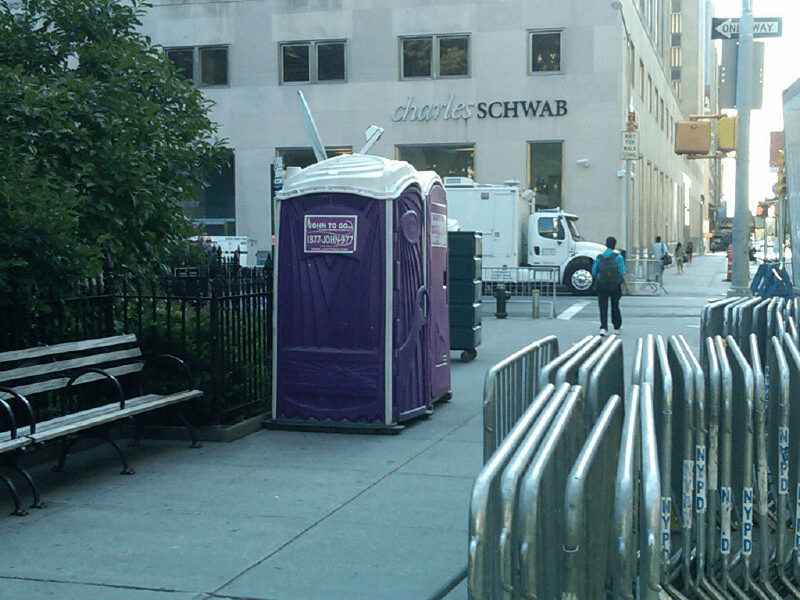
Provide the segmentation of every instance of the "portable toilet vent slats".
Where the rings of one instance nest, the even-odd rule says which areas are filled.
[[[390,427],[424,413],[442,388],[441,376],[434,385],[429,316],[433,312],[427,280],[429,265],[428,201],[423,190],[433,186],[406,163],[365,155],[345,155],[322,161],[288,177],[278,197],[278,233],[275,262],[276,294],[274,339],[273,422],[279,424],[325,424],[331,422],[371,427]]]

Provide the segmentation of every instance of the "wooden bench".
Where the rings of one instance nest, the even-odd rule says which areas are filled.
[[[34,495],[33,507],[43,507],[35,481],[16,461],[25,453],[56,442],[61,445],[57,469],[63,469],[70,448],[82,437],[100,437],[112,445],[120,456],[125,474],[133,473],[121,448],[111,437],[110,428],[125,420],[200,397],[203,391],[192,389],[190,372],[184,362],[172,355],[162,355],[145,362],[135,336],[131,334],[0,353],[0,458],[5,466],[24,476]],[[174,393],[143,393],[143,372],[162,366],[179,374],[185,381],[183,389]],[[14,495],[15,515],[26,515],[12,478],[0,472],[0,478]],[[180,418],[189,429],[193,447],[198,446],[193,429],[179,412]],[[138,440],[140,431],[138,426],[134,437]]]

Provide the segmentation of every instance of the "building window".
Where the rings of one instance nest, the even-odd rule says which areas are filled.
[[[166,55],[185,76],[199,86],[215,86],[228,85],[228,46],[199,46],[197,47],[166,48]]]
[[[401,71],[403,79],[422,78],[432,78],[465,77],[469,76],[469,35],[438,35],[434,36],[409,37],[400,39],[401,53]]]
[[[632,90],[635,89],[635,70],[636,60],[635,47],[633,43],[630,43],[628,49],[627,71],[628,83],[629,86]]]
[[[281,44],[281,83],[306,83],[339,82],[345,81],[346,68],[345,63],[345,41],[318,41],[316,42],[297,42]]]
[[[640,95],[640,99],[644,102],[645,78],[645,72],[643,60],[639,60],[639,75]]]
[[[475,178],[475,148],[474,144],[444,144],[440,145],[396,145],[396,159],[407,162],[419,170],[425,170],[434,171],[442,177],[451,176]]]
[[[535,193],[536,208],[561,208],[562,198],[563,141],[543,141],[541,142],[529,142],[529,177],[530,187]]]
[[[236,235],[235,210],[235,163],[232,157],[230,163],[217,170],[213,170],[209,175],[209,187],[198,190],[194,200],[181,203],[184,214],[197,225],[201,232],[206,235]]]
[[[289,167],[297,167],[304,168],[316,163],[317,161],[315,154],[312,148],[308,147],[303,147],[299,148],[280,148],[276,149],[276,155],[282,157],[284,168]],[[353,154],[352,146],[333,146],[331,147],[324,147],[328,158],[344,154]]]
[[[531,73],[546,72],[557,72],[561,71],[561,31],[532,31],[530,34],[531,59],[530,68]]]

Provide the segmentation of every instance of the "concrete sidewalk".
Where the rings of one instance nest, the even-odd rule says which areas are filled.
[[[397,435],[382,436],[262,430],[232,443],[210,443],[193,450],[184,442],[148,440],[127,449],[136,475],[120,476],[118,458],[106,445],[72,455],[63,474],[50,472],[53,463],[32,468],[48,507],[20,518],[8,516],[13,506],[4,487],[0,492],[0,598],[24,598],[169,600],[211,598],[240,598],[274,600],[413,600],[466,598],[467,522],[472,481],[482,466],[482,390],[487,369],[514,351],[548,334],[557,335],[561,349],[599,330],[595,299],[586,297],[571,318],[531,319],[528,304],[521,315],[511,309],[509,319],[484,318],[482,340],[476,360],[462,364],[452,352],[453,400],[438,406],[432,417],[412,423]],[[627,371],[638,336],[684,334],[692,348],[699,348],[699,312],[708,299],[727,295],[725,254],[696,256],[681,276],[669,268],[663,279],[668,293],[653,297],[624,297],[622,303]],[[558,299],[560,313],[573,299]]]

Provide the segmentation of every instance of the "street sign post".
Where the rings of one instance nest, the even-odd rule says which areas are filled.
[[[623,160],[639,160],[639,131],[622,131],[621,158]]]
[[[739,18],[712,18],[712,26],[711,39],[738,39],[739,35]],[[782,36],[782,18],[778,17],[771,18],[753,18],[753,38],[778,37]]]

